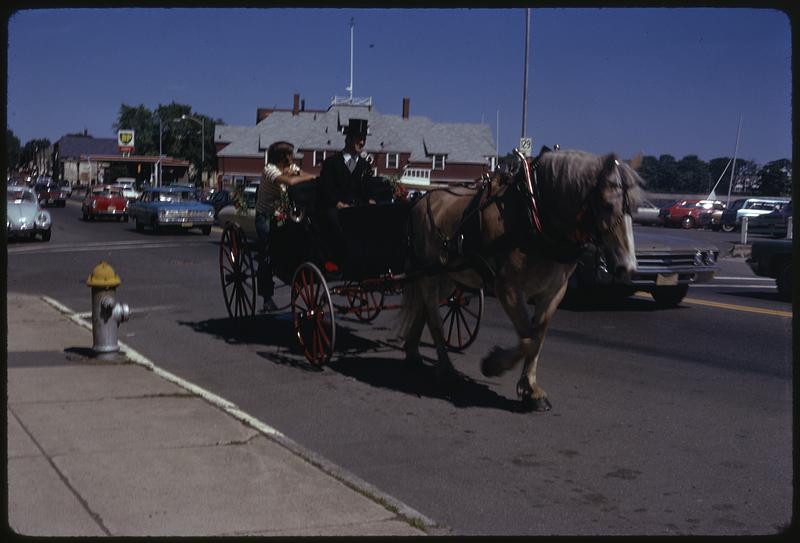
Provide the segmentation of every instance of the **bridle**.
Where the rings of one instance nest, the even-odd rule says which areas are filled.
[[[626,215],[630,215],[630,204],[627,188],[619,176],[615,182],[607,179],[598,179],[583,201],[575,218],[576,229],[566,234],[567,239],[573,243],[581,245],[590,242],[598,244],[603,237],[614,232],[624,220]],[[521,161],[524,175],[517,183],[525,197],[525,201],[534,234],[552,239],[552,233],[543,230],[536,198],[538,190],[538,182],[536,173],[540,157],[536,157],[530,166],[525,156],[516,148],[511,152]],[[610,185],[622,191],[623,200],[622,213],[606,228],[600,228],[591,204],[598,199],[601,192]],[[619,162],[615,160],[616,167],[619,168]]]

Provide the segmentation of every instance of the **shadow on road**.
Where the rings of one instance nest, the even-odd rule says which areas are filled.
[[[360,337],[344,326],[338,325],[336,329],[336,347],[333,358],[327,365],[328,369],[371,386],[417,396],[444,400],[456,407],[481,407],[498,409],[513,412],[527,412],[521,402],[503,397],[491,390],[488,386],[460,373],[451,381],[437,380],[434,367],[428,364],[418,367],[410,367],[401,359],[381,357],[374,354],[398,352],[398,348],[386,342],[374,341]],[[293,367],[302,371],[317,372],[326,369],[314,366],[305,359],[295,339],[293,325],[289,314],[260,315],[239,319],[228,318],[207,320],[195,322],[179,321],[181,325],[186,326],[197,332],[211,335],[230,344],[265,345],[276,347],[282,352],[266,351],[256,351],[259,356],[277,365]]]

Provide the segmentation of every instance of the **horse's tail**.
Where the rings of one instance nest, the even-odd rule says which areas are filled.
[[[414,321],[419,313],[424,310],[423,303],[424,302],[421,285],[418,281],[409,281],[404,284],[401,304],[396,323],[396,330],[399,337],[406,338]]]

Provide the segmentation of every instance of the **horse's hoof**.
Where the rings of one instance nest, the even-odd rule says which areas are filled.
[[[504,368],[502,364],[500,363],[497,355],[501,350],[495,346],[481,361],[481,372],[484,377],[495,377],[500,375],[505,372],[507,368]]]
[[[552,405],[547,397],[543,397],[534,399],[532,396],[523,396],[521,399],[522,404],[525,411],[545,412],[552,410]]]

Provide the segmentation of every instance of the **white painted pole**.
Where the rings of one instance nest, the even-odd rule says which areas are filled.
[[[745,215],[742,219],[741,228],[741,244],[747,244],[749,218]]]
[[[740,113],[739,118],[735,150],[734,154],[728,193],[726,203],[726,207],[729,207],[731,193],[735,170],[735,164],[738,152],[739,141],[740,137],[741,129],[741,124],[742,118]]]
[[[353,63],[354,49],[354,22],[352,17],[350,23],[350,73],[349,96],[350,102],[352,105],[353,97],[353,69],[354,61]]]
[[[789,239],[793,239],[793,220],[792,216],[788,216],[787,219],[787,234],[786,238]]]

